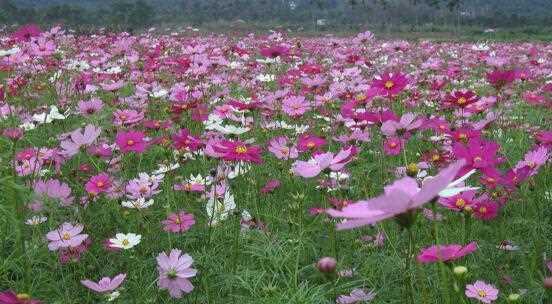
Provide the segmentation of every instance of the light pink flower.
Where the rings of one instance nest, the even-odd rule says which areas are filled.
[[[489,304],[496,300],[498,297],[499,290],[493,285],[478,280],[474,284],[470,284],[466,285],[465,295],[469,298],[476,299],[483,303]]]
[[[181,255],[182,251],[178,249],[172,249],[168,256],[164,251],[158,255],[157,260],[158,265],[157,267],[159,272],[158,285],[160,289],[167,289],[171,297],[176,298],[181,298],[184,293],[190,293],[194,288],[189,279],[195,276],[197,273],[197,269],[190,268],[193,262],[193,260],[191,256],[187,254]]]
[[[110,292],[114,290],[120,286],[126,277],[126,274],[122,273],[117,275],[112,279],[108,277],[104,277],[99,281],[97,283],[89,280],[81,280],[81,283],[86,287],[96,292],[101,293],[105,293]]]
[[[49,242],[48,246],[49,250],[54,251],[58,250],[60,248],[77,247],[88,238],[88,234],[80,234],[85,226],[78,224],[74,226],[71,223],[65,222],[58,229],[51,231],[47,233],[46,237]]]

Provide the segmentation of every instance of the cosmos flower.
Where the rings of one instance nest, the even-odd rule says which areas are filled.
[[[445,101],[445,107],[451,107],[456,106],[454,107],[464,108],[469,106],[474,103],[476,103],[479,99],[475,92],[468,90],[454,90],[446,96]]]
[[[163,229],[168,232],[177,233],[185,232],[191,228],[195,224],[195,220],[193,214],[190,214],[183,211],[180,211],[176,213],[169,214],[166,220],[162,221],[163,226],[164,225]]]
[[[326,140],[323,138],[310,134],[303,134],[298,138],[298,142],[297,147],[298,151],[302,152],[316,150],[320,148],[325,145],[326,145]]]
[[[118,288],[122,283],[126,277],[126,273],[121,273],[112,278],[112,279],[108,277],[104,277],[97,282],[95,282],[88,280],[81,280],[81,284],[90,289],[96,292],[101,293],[107,293],[112,291]]]
[[[418,262],[426,264],[428,263],[443,262],[448,262],[456,260],[461,258],[468,254],[473,253],[477,248],[477,242],[472,242],[467,245],[463,246],[455,244],[449,245],[435,245],[421,250],[421,251],[417,258]]]
[[[409,177],[405,177],[384,188],[384,194],[378,197],[365,201],[361,201],[347,206],[341,210],[329,209],[326,212],[333,217],[344,218],[349,219],[337,225],[337,229],[350,229],[366,225],[370,225],[420,207],[429,202],[438,196],[439,192],[446,188],[453,180],[465,163],[464,161],[457,161],[442,171],[436,176],[422,185],[420,189],[415,179]]]
[[[276,158],[283,160],[294,159],[298,157],[298,152],[297,148],[293,146],[289,146],[288,141],[290,140],[284,136],[279,136],[270,140],[268,144],[268,151],[272,153]]]
[[[378,89],[380,95],[388,97],[393,97],[397,95],[402,92],[407,85],[408,85],[409,81],[405,74],[398,72],[400,73],[385,73],[381,75],[376,76],[372,83],[372,87]]]
[[[196,269],[191,268],[193,261],[192,257],[187,254],[182,254],[182,251],[178,249],[172,249],[168,256],[164,251],[157,256],[157,268],[159,273],[158,284],[159,288],[168,290],[171,297],[176,298],[181,298],[184,293],[190,293],[194,287],[189,279],[195,276],[198,273]]]
[[[109,239],[111,246],[112,247],[116,248],[120,248],[126,250],[130,249],[134,247],[140,243],[141,239],[141,235],[136,234],[132,233],[122,234],[124,233],[117,233],[114,238]]]
[[[140,131],[129,131],[127,132],[123,131],[119,131],[116,136],[115,141],[122,153],[126,153],[130,152],[141,153],[145,151],[147,144],[144,139],[144,133]]]
[[[475,283],[466,285],[465,295],[469,298],[475,299],[482,303],[488,304],[494,302],[498,297],[499,291],[494,285],[488,284],[486,282],[478,280]]]
[[[388,120],[383,123],[381,127],[381,131],[385,136],[392,137],[397,136],[401,136],[418,128],[422,126],[423,122],[423,119],[417,119],[416,115],[412,113],[405,113],[400,119],[399,121],[392,120]]]
[[[297,160],[292,165],[292,172],[296,175],[306,178],[311,178],[317,176],[324,170],[328,168],[333,171],[338,171],[344,168],[344,166],[352,160],[352,157],[356,155],[357,149],[353,146],[343,149],[335,155],[331,152],[316,154],[308,161],[303,161]]]
[[[303,114],[311,109],[309,102],[302,96],[289,96],[284,99],[282,103],[282,108],[283,112],[293,117],[298,117],[303,115]]]
[[[222,159],[230,161],[241,161],[257,163],[258,164],[262,162],[261,155],[261,148],[257,146],[252,146],[240,141],[222,140],[217,145],[213,147],[216,152],[221,154]]]
[[[78,106],[79,113],[84,116],[89,116],[99,112],[103,107],[103,103],[100,99],[96,98],[93,98],[89,100],[83,100],[79,101]]]
[[[104,173],[99,174],[91,177],[87,183],[85,185],[85,189],[89,194],[93,195],[97,195],[101,193],[105,193],[110,191],[112,186],[112,182],[111,179],[108,174]]]
[[[369,302],[375,298],[376,294],[372,291],[368,291],[364,289],[360,289],[356,288],[358,289],[353,289],[349,295],[341,295],[336,299],[336,303],[339,304],[349,304],[364,303]]]
[[[0,292],[0,303],[3,304],[39,304],[43,303],[43,302],[39,300],[33,299],[27,294],[23,293],[16,294],[16,293],[10,290],[5,290],[7,291]]]
[[[71,188],[67,184],[55,179],[51,179],[46,181],[40,180],[35,183],[33,187],[34,193],[40,197],[46,197],[54,200],[58,200],[62,206],[67,206],[73,203],[74,199],[71,195]]]
[[[49,242],[48,249],[52,251],[55,251],[61,248],[76,247],[78,246],[88,238],[88,234],[81,234],[85,226],[78,224],[73,226],[71,223],[65,222],[57,229],[47,233],[46,237]]]

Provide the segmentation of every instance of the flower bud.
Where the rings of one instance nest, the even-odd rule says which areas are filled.
[[[510,302],[516,302],[521,298],[520,294],[514,293],[515,294],[510,294],[507,299],[509,303]]]
[[[551,289],[552,289],[552,277],[546,277],[543,282],[543,284],[544,288]]]
[[[319,271],[325,273],[332,273],[335,271],[337,262],[335,258],[331,257],[323,257],[317,262],[316,266]]]
[[[464,266],[455,266],[453,270],[454,274],[458,276],[462,276],[468,272],[468,268]]]

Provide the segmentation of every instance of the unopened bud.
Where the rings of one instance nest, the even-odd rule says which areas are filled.
[[[335,258],[331,257],[323,257],[317,262],[316,266],[319,271],[325,273],[332,273],[335,271],[337,262]]]

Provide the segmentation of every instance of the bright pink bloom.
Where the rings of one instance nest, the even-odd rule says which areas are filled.
[[[402,140],[400,138],[396,137],[392,137],[387,139],[384,141],[384,153],[387,155],[399,155],[401,152],[404,145]]]
[[[181,211],[180,212],[169,214],[166,220],[162,221],[162,223],[164,226],[164,230],[168,232],[179,233],[184,232],[188,230],[195,224],[195,220],[193,214],[191,214]]]
[[[310,134],[304,134],[299,137],[298,141],[297,148],[300,152],[306,152],[304,151],[314,150],[318,149],[326,144],[326,140],[323,138]]]
[[[372,83],[372,87],[378,89],[380,93],[379,94],[383,96],[389,97],[393,97],[399,94],[408,85],[409,81],[405,74],[400,73],[385,73],[376,77]]]
[[[123,131],[119,131],[116,136],[115,141],[122,153],[126,153],[130,152],[143,153],[147,146],[147,144],[144,139],[144,133],[140,131],[129,131],[127,132]]]
[[[496,155],[500,147],[497,143],[490,141],[486,141],[478,139],[470,139],[466,145],[459,143],[455,143],[453,146],[453,152],[457,159],[466,159],[466,166],[465,170],[478,169],[494,167],[501,162]]]
[[[417,258],[418,262],[422,263],[447,262],[453,261],[461,258],[475,251],[478,247],[476,242],[472,242],[465,246],[455,244],[447,245],[435,245],[421,250],[421,251]]]
[[[289,48],[281,45],[279,46],[274,46],[262,48],[260,49],[260,53],[262,56],[270,58],[283,57],[288,55],[290,51]]]
[[[257,146],[252,146],[242,142],[238,141],[223,140],[213,147],[214,151],[221,154],[224,160],[233,161],[241,161],[257,163],[257,164],[262,162],[261,155],[261,148]]]
[[[202,141],[196,137],[191,135],[188,129],[183,128],[177,133],[172,135],[173,146],[175,149],[182,150],[196,151],[202,147],[203,145]]]
[[[34,37],[38,37],[41,33],[42,32],[40,28],[37,25],[33,24],[26,24],[28,25],[24,25],[19,28],[12,34],[12,38],[18,42],[29,41]]]
[[[160,289],[167,289],[171,297],[176,298],[181,298],[184,293],[190,293],[194,288],[189,279],[195,276],[197,273],[197,269],[190,268],[193,262],[193,260],[191,256],[187,254],[181,255],[181,250],[176,249],[172,249],[168,256],[164,251],[157,256],[158,270],[159,272],[158,285]]]
[[[31,299],[27,294],[17,294],[11,290],[7,290],[7,291],[0,292],[0,304],[41,304],[42,302],[38,300]]]
[[[455,90],[447,95],[445,99],[445,106],[447,107],[451,107],[455,106],[457,107],[464,108],[478,101],[479,99],[475,92],[466,90]]]
[[[491,200],[485,195],[483,195],[477,199],[473,207],[473,216],[478,219],[488,221],[486,220],[490,220],[495,219],[498,214],[500,208],[499,204]]]
[[[361,201],[347,206],[341,210],[328,209],[327,213],[334,217],[346,218],[348,220],[337,225],[338,229],[350,229],[376,223],[381,221],[420,207],[432,200],[453,181],[466,162],[461,160],[454,163],[442,171],[436,176],[426,181],[420,189],[416,180],[409,177],[405,177],[384,188],[384,194],[378,197],[365,201]]]
[[[527,166],[530,170],[530,176],[534,175],[538,172],[539,168],[547,162],[549,158],[549,151],[546,147],[542,146],[537,146],[537,148],[525,154],[524,159],[516,164],[513,170],[518,170],[522,168]]]
[[[444,207],[457,212],[464,211],[469,211],[473,210],[474,199],[476,192],[474,191],[465,191],[461,193],[451,197],[444,198],[444,197],[440,198],[438,202]]]
[[[489,284],[482,281],[476,281],[475,283],[466,285],[465,295],[469,298],[476,299],[482,303],[489,304],[498,299],[499,290],[493,285]]]
[[[58,250],[59,248],[76,247],[78,246],[88,238],[88,234],[81,234],[82,230],[85,229],[83,225],[78,224],[74,226],[66,221],[57,229],[47,233],[46,237],[49,242],[48,246],[49,250],[54,251]]]
[[[104,173],[99,174],[91,177],[87,183],[85,185],[85,189],[89,194],[93,195],[97,195],[101,193],[109,192],[111,190],[112,182],[108,174]]]
[[[101,293],[105,293],[110,292],[118,288],[122,283],[126,277],[126,274],[122,273],[117,275],[112,279],[108,277],[103,277],[99,282],[95,282],[88,280],[81,280],[81,283],[86,287],[96,292]]]
[[[487,73],[486,77],[488,82],[495,87],[495,88],[500,89],[512,83],[516,80],[516,75],[515,71],[511,70],[502,71],[500,70],[494,70],[494,71]]]

